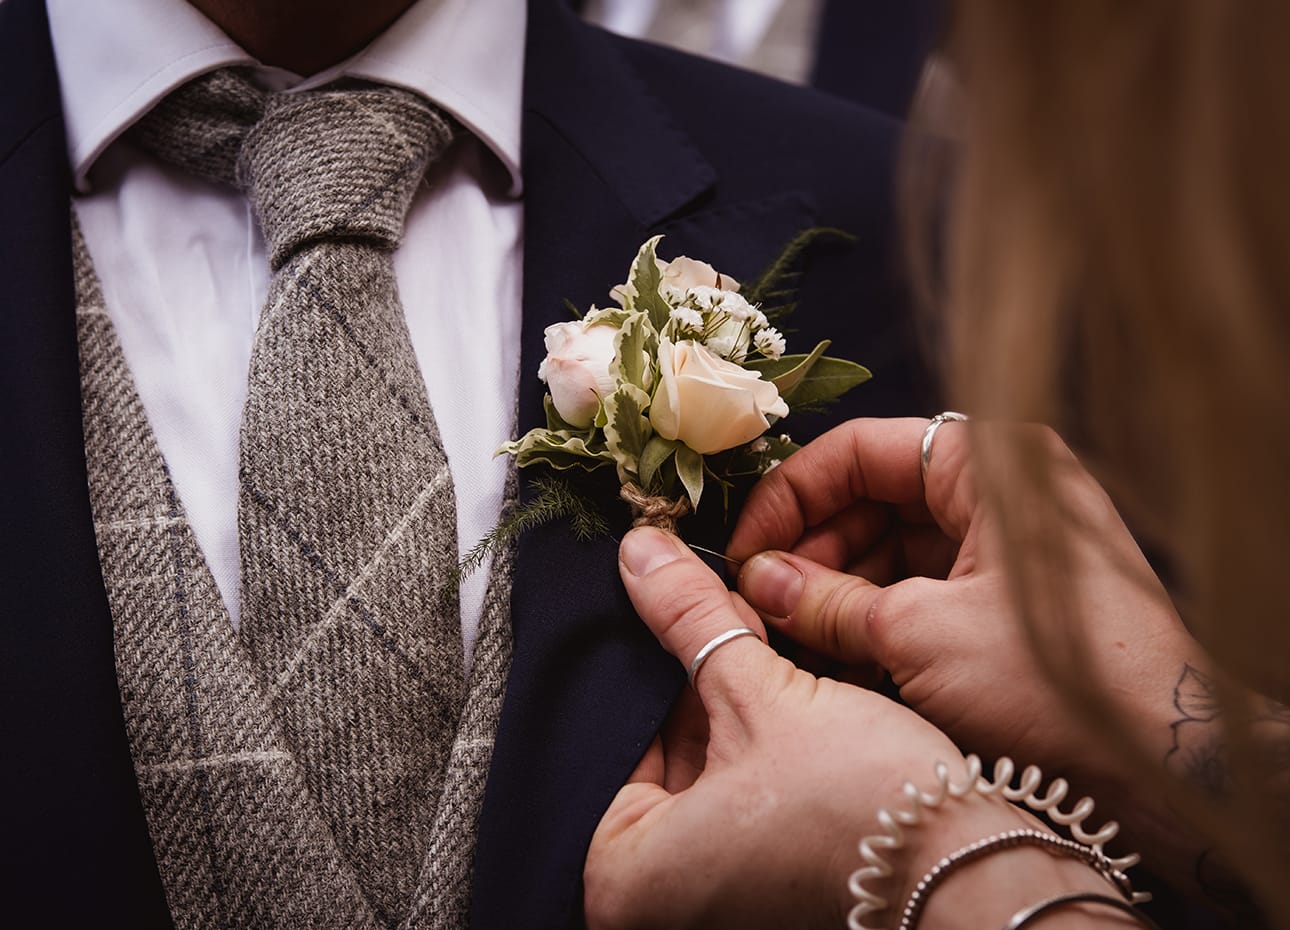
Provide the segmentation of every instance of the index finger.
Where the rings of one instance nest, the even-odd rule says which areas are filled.
[[[819,525],[861,499],[899,505],[935,519],[948,534],[960,540],[967,529],[972,507],[970,488],[956,481],[968,457],[965,429],[951,422],[937,432],[935,451],[925,488],[920,461],[922,437],[930,421],[923,418],[859,419],[846,422],[813,441],[764,476],[749,495],[727,549],[729,558],[742,561],[766,549],[790,550],[807,529]]]

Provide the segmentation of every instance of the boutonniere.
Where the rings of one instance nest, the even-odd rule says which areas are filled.
[[[495,545],[537,524],[568,516],[580,537],[608,531],[601,515],[576,489],[577,473],[613,468],[636,525],[647,523],[675,532],[677,520],[709,499],[711,486],[719,487],[724,507],[733,481],[762,475],[798,448],[777,425],[795,409],[819,408],[872,376],[859,364],[825,355],[827,340],[805,354],[787,354],[786,337],[775,326],[794,309],[796,266],[806,248],[821,236],[851,237],[837,230],[811,228],[791,241],[772,264],[748,288],[706,263],[682,256],[666,262],[657,256],[661,235],[645,241],[632,262],[625,282],[609,292],[614,305],[580,312],[570,304],[571,320],[549,326],[545,333],[547,354],[536,375],[546,383],[546,424],[503,446],[498,453],[514,455],[518,467],[547,466],[551,471],[534,482],[535,496],[505,520],[462,563],[468,571]]]

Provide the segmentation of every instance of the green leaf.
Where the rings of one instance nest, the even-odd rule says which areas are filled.
[[[809,372],[794,389],[791,399],[785,399],[797,410],[809,405],[816,405],[833,400],[872,377],[871,372],[865,367],[843,359],[823,357],[816,362]]]
[[[563,302],[566,308],[572,315],[575,319],[582,320],[584,316],[574,303],[567,298],[563,298]]]
[[[584,434],[542,429],[533,429],[516,441],[504,444],[497,453],[515,455],[517,466],[521,468],[540,463],[562,470],[576,467],[591,471],[615,460],[607,449],[589,445]]]
[[[652,433],[652,428],[644,413],[649,404],[649,396],[641,389],[631,384],[623,384],[604,400],[606,419],[604,433],[609,453],[617,466],[619,480],[625,482],[636,477],[639,467],[639,460]]]
[[[628,279],[635,291],[631,309],[645,313],[656,330],[661,331],[670,318],[671,306],[660,292],[661,277],[656,258],[656,246],[663,236],[659,235],[651,238],[642,245],[632,264]]]
[[[745,363],[744,368],[758,371],[764,378],[775,384],[781,397],[787,402],[791,402],[793,393],[803,381],[817,362],[821,359],[830,342],[826,340],[821,342],[807,355],[788,355],[776,360],[764,359],[751,360]]]
[[[657,353],[657,338],[644,313],[634,313],[623,322],[614,340],[615,355],[609,367],[610,374],[620,383],[629,384],[648,392],[652,386],[653,376],[651,360]]]
[[[824,351],[831,343],[822,340],[809,355],[784,356],[778,360],[754,359],[744,363],[745,368],[756,371],[776,385],[782,398],[795,409],[833,400],[872,377],[868,369],[847,360],[823,356]]]
[[[619,328],[623,323],[634,315],[635,311],[626,310],[614,307],[607,308],[597,308],[582,319],[589,326],[611,325]]]
[[[697,511],[704,484],[704,464],[702,455],[683,444],[678,444],[675,455],[675,463],[678,476],[685,488],[693,509]]]
[[[653,493],[653,485],[660,469],[674,453],[680,444],[677,440],[668,440],[656,434],[647,442],[640,456],[638,472],[641,487],[648,493]]]

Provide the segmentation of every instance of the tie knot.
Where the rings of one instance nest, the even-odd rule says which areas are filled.
[[[423,98],[401,89],[372,85],[267,95],[236,71],[220,71],[195,80],[172,94],[141,122],[136,138],[160,157],[204,177],[235,184],[247,193],[268,245],[271,266],[276,270],[299,248],[320,239],[359,239],[390,249],[399,243],[408,207],[428,165],[450,144],[453,134],[450,122]]]

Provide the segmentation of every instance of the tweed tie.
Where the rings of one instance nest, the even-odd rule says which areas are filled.
[[[398,299],[391,261],[412,196],[429,163],[449,145],[453,129],[435,109],[414,94],[372,85],[266,96],[235,70],[201,77],[168,98],[138,127],[137,138],[154,153],[199,175],[235,184],[246,192],[268,246],[272,277],[254,345],[241,432],[238,512],[242,579],[241,637],[261,665],[282,726],[337,843],[382,922],[394,926],[408,909],[429,838],[464,694],[460,615],[451,576],[457,557],[455,499],[447,464]]]

